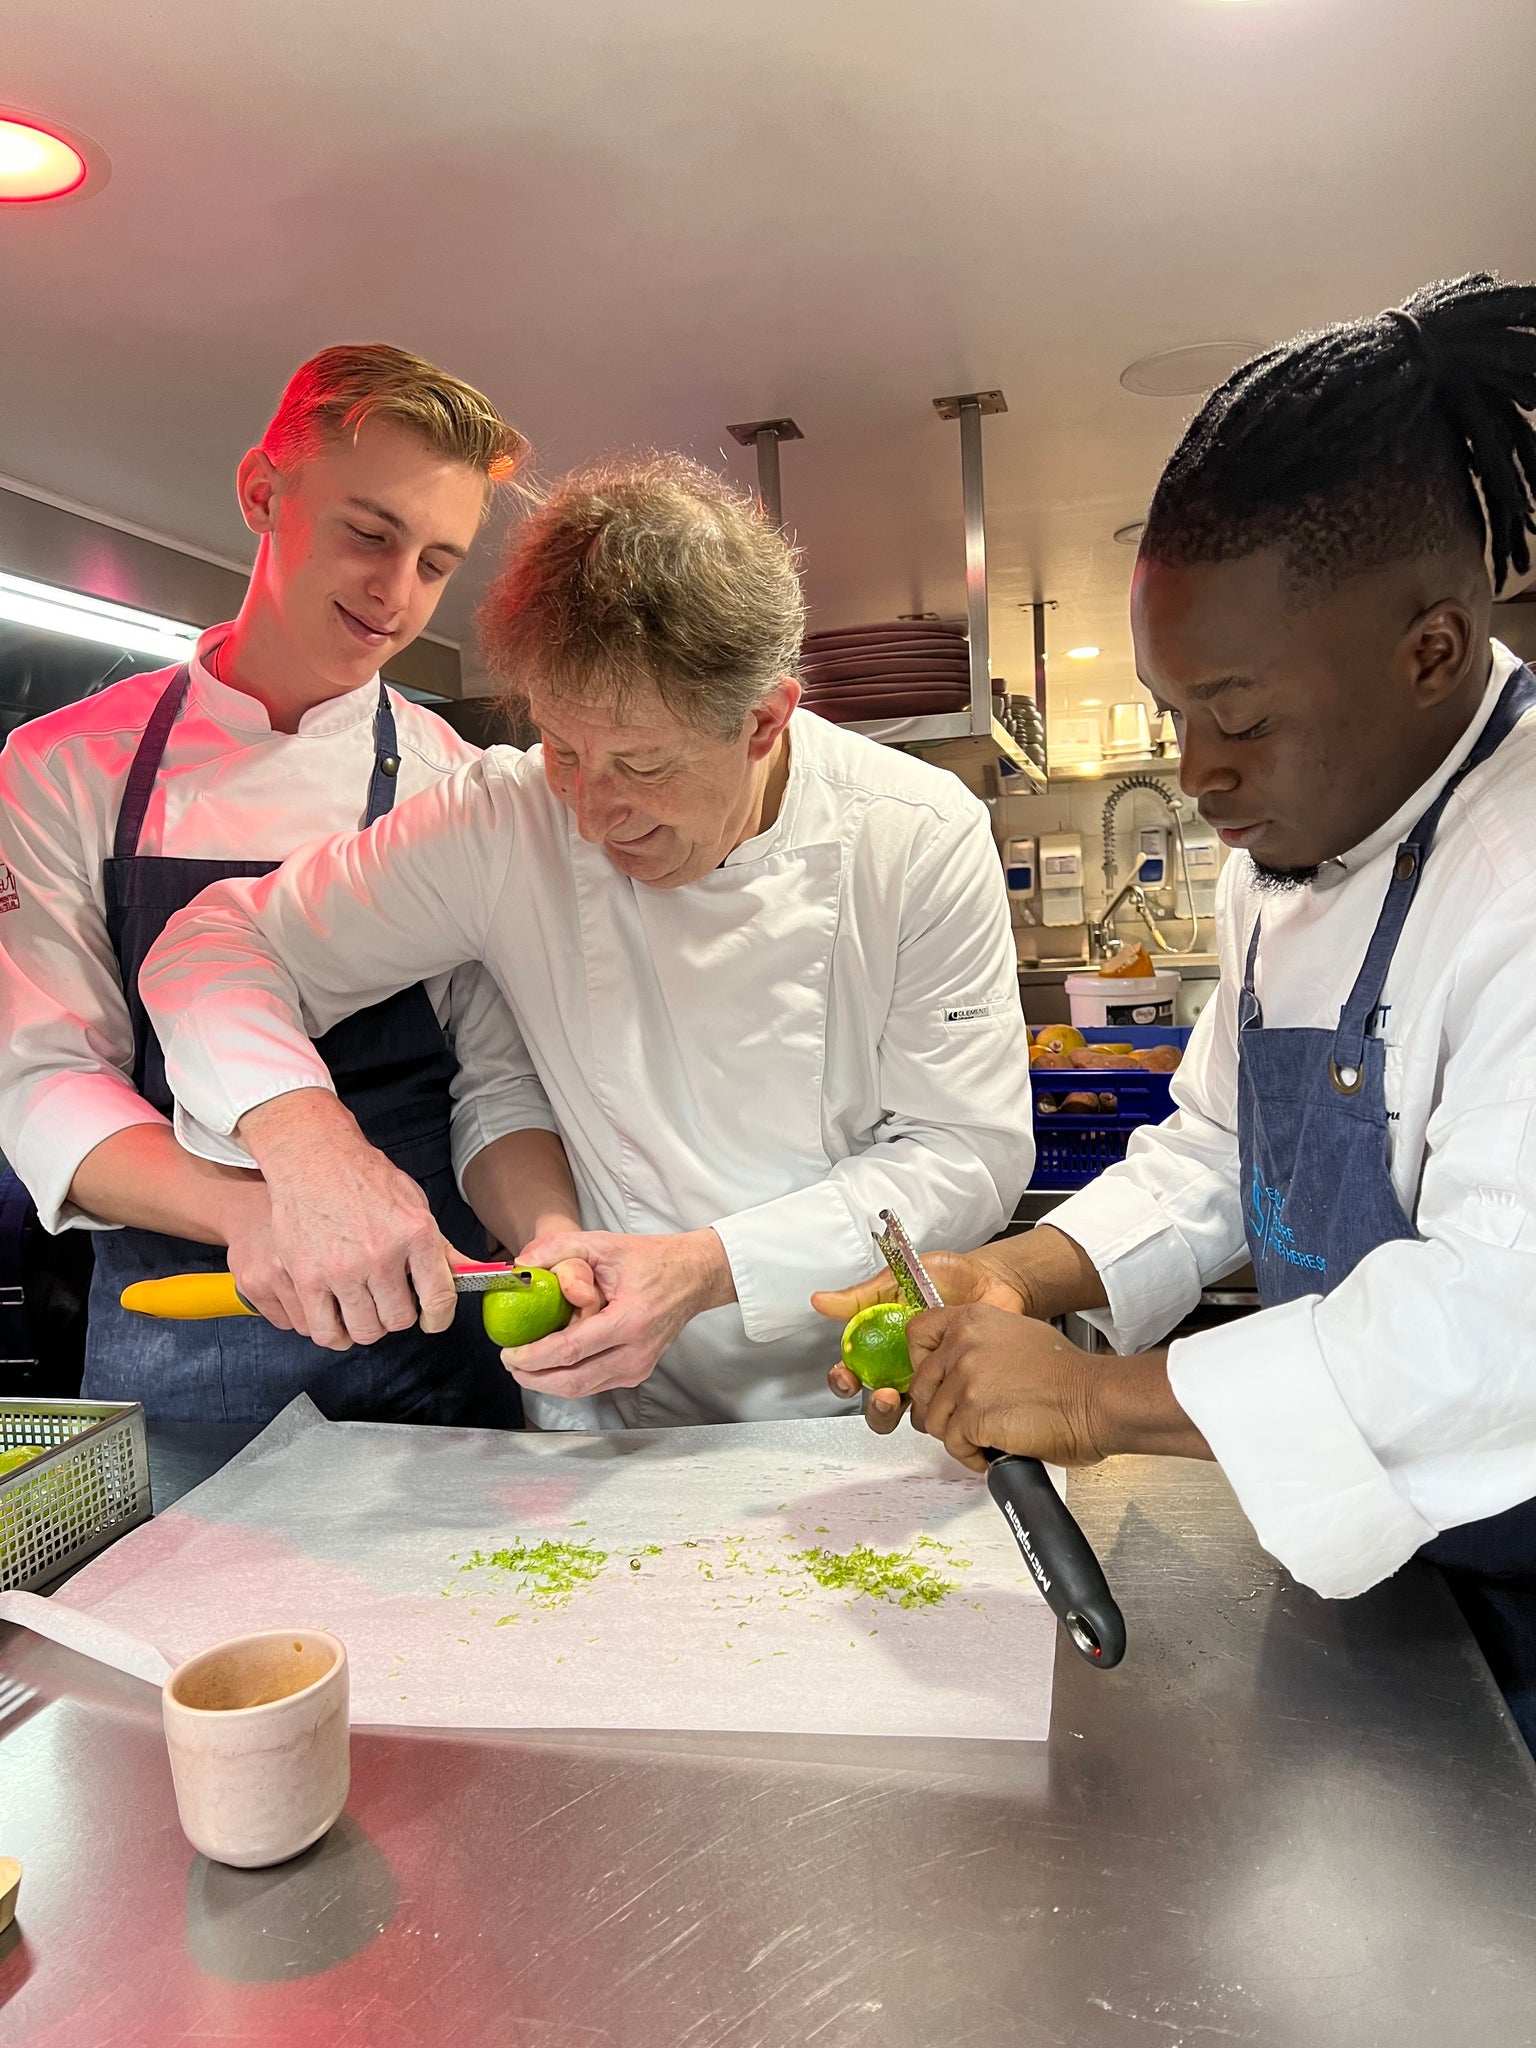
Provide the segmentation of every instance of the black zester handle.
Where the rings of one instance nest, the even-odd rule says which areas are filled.
[[[988,1490],[1010,1524],[1021,1552],[1042,1593],[1080,1653],[1098,1668],[1107,1669],[1121,1661],[1126,1645],[1125,1623],[1094,1552],[1039,1459],[986,1450]]]

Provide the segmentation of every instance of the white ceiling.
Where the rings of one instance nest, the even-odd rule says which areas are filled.
[[[9,16],[0,63],[0,100],[78,126],[107,149],[114,174],[100,197],[54,209],[0,210],[0,470],[204,547],[246,557],[230,473],[299,358],[336,339],[387,338],[422,351],[486,387],[533,438],[547,473],[616,446],[680,446],[750,481],[753,459],[724,436],[726,422],[792,413],[808,438],[782,451],[785,510],[804,547],[816,624],[963,607],[957,430],[931,412],[933,395],[1000,385],[1011,409],[986,424],[995,670],[1023,680],[1030,664],[1025,598],[1052,596],[1051,646],[1098,643],[1098,663],[1056,665],[1053,680],[1082,694],[1124,696],[1131,671],[1123,605],[1132,555],[1110,533],[1139,513],[1191,401],[1129,396],[1117,373],[1146,351],[1220,336],[1272,337],[1386,304],[1428,278],[1478,266],[1535,275],[1536,7],[1528,0],[922,0],[621,0],[263,0],[249,8],[189,0],[52,0]],[[465,573],[438,615],[444,632],[464,638],[479,574]]]

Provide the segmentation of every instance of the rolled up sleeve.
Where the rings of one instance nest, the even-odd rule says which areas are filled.
[[[0,1147],[32,1197],[46,1229],[113,1228],[68,1200],[75,1173],[90,1151],[122,1129],[167,1121],[132,1084],[132,1027],[104,917],[98,877],[85,871],[79,824],[67,796],[21,729],[0,753],[0,855],[11,881],[0,889],[0,994],[5,1020],[5,1043],[0,1055]]]
[[[1318,1326],[1319,1301],[1310,1297],[1174,1343],[1168,1352],[1168,1374],[1174,1397],[1208,1442],[1262,1545],[1299,1580],[1327,1597],[1351,1597],[1391,1574],[1437,1532],[1402,1492],[1356,1420],[1332,1372]]]
[[[513,1013],[491,973],[477,962],[457,968],[450,983],[448,1031],[458,1067],[452,1084],[451,1141],[454,1167],[461,1186],[465,1169],[479,1152],[502,1136],[533,1128],[558,1133],[558,1125]]]

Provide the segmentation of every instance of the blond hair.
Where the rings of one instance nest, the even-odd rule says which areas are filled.
[[[562,479],[512,537],[506,562],[478,612],[486,664],[506,684],[506,705],[515,713],[533,682],[558,697],[618,707],[649,684],[674,716],[713,736],[733,739],[776,682],[797,672],[805,612],[795,551],[749,500],[713,472],[679,454],[657,454],[582,469]]]
[[[279,471],[309,460],[327,440],[355,435],[369,418],[387,419],[416,433],[430,448],[479,472],[491,486],[509,482],[527,457],[529,443],[482,393],[423,358],[385,343],[332,346],[304,363],[290,378],[260,446]]]

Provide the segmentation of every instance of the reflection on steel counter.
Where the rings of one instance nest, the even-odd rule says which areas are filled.
[[[414,2048],[481,2042],[864,2048],[1242,2040],[1250,2048],[1437,2048],[1528,2043],[1536,2004],[1536,1777],[1474,1645],[1436,1573],[1414,1564],[1357,1601],[1326,1603],[1294,1585],[1259,1549],[1219,1471],[1184,1460],[1117,1459],[1070,1479],[1072,1509],[1113,1574],[1139,1653],[1106,1677],[1063,1649],[1047,1744],[557,1732],[527,1738],[356,1731],[349,1815],[323,1849],[271,1872],[205,1872],[178,1830],[155,1693],[22,1632],[0,1631],[18,1706],[0,1724],[6,1847],[27,1865],[20,1923],[0,1940],[0,2038],[37,2044],[351,2041]]]

